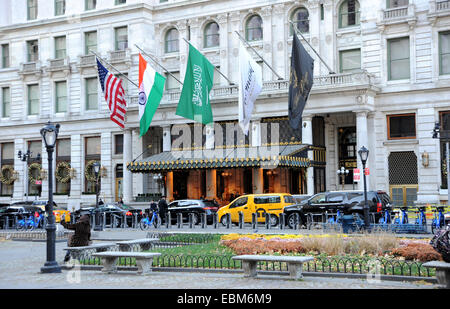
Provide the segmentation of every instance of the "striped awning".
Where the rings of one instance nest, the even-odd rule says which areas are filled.
[[[305,168],[310,166],[310,161],[306,156],[308,146],[299,144],[297,145],[285,145],[262,147],[242,147],[215,149],[208,150],[206,149],[196,150],[164,152],[152,156],[139,161],[127,163],[127,168],[134,173],[158,173],[179,170],[202,169],[218,169],[231,168],[254,167],[272,168],[276,167]]]

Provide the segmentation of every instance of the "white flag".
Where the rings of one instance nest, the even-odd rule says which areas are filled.
[[[262,89],[262,69],[251,57],[240,41],[239,64],[239,81],[240,85],[239,90],[239,123],[245,135],[248,135],[249,126],[255,102]]]

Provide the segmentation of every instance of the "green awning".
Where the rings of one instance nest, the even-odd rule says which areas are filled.
[[[260,147],[243,147],[225,148],[206,150],[208,149],[198,149],[183,151],[177,151],[163,152],[138,161],[127,163],[127,168],[134,173],[158,173],[179,170],[202,169],[213,169],[236,168],[254,167],[273,168],[277,167],[300,168],[306,168],[310,166],[310,161],[306,156],[308,146],[299,144],[295,145],[288,145]]]

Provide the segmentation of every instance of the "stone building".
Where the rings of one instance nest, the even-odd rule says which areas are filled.
[[[447,201],[444,144],[431,136],[436,121],[446,129],[450,106],[450,0],[315,0],[311,1],[267,0],[258,1],[192,0],[85,0],[5,0],[0,2],[0,164],[5,173],[16,177],[14,184],[0,184],[0,201],[22,201],[26,192],[44,200],[47,195],[47,179],[55,175],[39,175],[39,167],[48,171],[46,154],[38,132],[48,120],[61,124],[54,165],[63,173],[70,171],[70,180],[59,175],[55,182],[56,202],[72,208],[95,202],[94,185],[86,176],[93,161],[102,161],[101,197],[108,202],[123,197],[124,201],[137,203],[166,192],[169,198],[211,196],[227,199],[230,194],[283,191],[301,194],[342,189],[341,179],[335,172],[343,166],[350,171],[344,180],[344,189],[362,188],[362,182],[353,183],[353,168],[362,168],[357,152],[363,145],[370,150],[368,189],[388,191],[397,204]],[[216,73],[211,98],[215,124],[225,132],[226,126],[236,126],[239,36],[234,31],[239,32],[273,69],[273,71],[248,47],[250,53],[263,69],[263,90],[255,105],[249,137],[240,139],[238,132],[227,140],[235,147],[221,147],[214,132],[175,115],[181,87],[177,81],[158,66],[153,67],[167,77],[166,91],[149,131],[143,138],[139,137],[137,87],[125,80],[128,106],[126,130],[122,130],[112,122],[98,82],[94,56],[88,51],[93,50],[137,83],[139,45],[182,82],[189,50],[184,38],[198,48],[229,80]],[[301,137],[286,126],[292,32],[292,20],[303,34],[302,43],[315,60],[314,85],[303,116],[303,132]],[[277,169],[261,168],[266,156],[248,157],[246,151],[266,145],[277,146]],[[181,157],[175,142],[182,126],[202,132],[189,141],[190,156]],[[196,157],[193,151],[222,148],[225,153],[215,158]],[[17,157],[19,151],[33,151],[33,159],[27,164]],[[273,145],[269,132],[272,127],[280,127],[278,145]],[[32,181],[26,190],[24,173],[29,169]],[[226,160],[231,151],[234,160]],[[320,60],[309,43],[324,61]]]

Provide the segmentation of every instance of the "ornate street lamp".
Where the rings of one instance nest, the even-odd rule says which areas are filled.
[[[43,138],[48,155],[48,175],[49,173],[48,182],[48,203],[46,206],[47,218],[48,222],[46,226],[47,234],[47,261],[41,269],[41,273],[60,273],[61,269],[56,260],[55,248],[56,232],[55,217],[53,213],[53,154],[60,126],[59,124],[54,125],[49,121],[46,126],[42,128],[40,132]]]
[[[95,183],[96,201],[96,205],[95,222],[94,231],[102,231],[103,229],[101,224],[100,223],[99,203],[99,188],[100,170],[101,166],[99,162],[97,161],[93,163],[93,168],[96,182]]]
[[[358,152],[359,155],[363,166],[364,180],[364,224],[366,229],[369,228],[370,224],[369,215],[369,208],[367,198],[367,192],[366,177],[365,168],[369,153],[369,150],[365,147],[363,146]]]
[[[349,170],[345,169],[343,166],[338,170],[337,171],[337,176],[338,174],[341,178],[342,186],[342,190],[344,190],[345,180],[345,176],[349,174]]]

